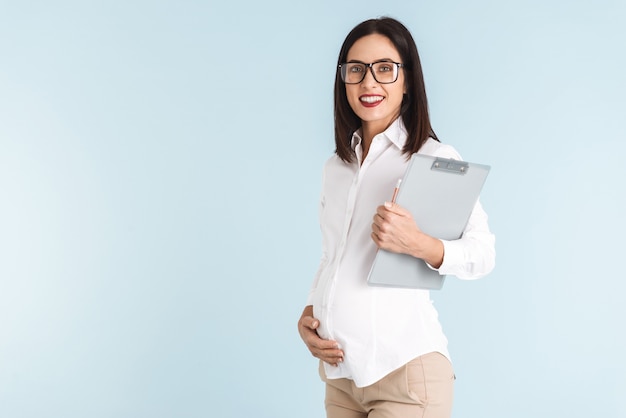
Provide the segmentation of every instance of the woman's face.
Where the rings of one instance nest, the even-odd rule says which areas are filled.
[[[385,130],[399,115],[405,87],[405,81],[403,69],[399,68],[396,82],[389,84],[381,84],[376,81],[369,68],[361,84],[345,84],[347,99],[352,109],[361,120],[364,129],[373,130],[379,133]],[[390,60],[398,63],[402,63],[400,55],[389,38],[379,34],[372,34],[363,37],[356,41],[348,52],[346,62],[358,61],[367,64],[382,60]]]

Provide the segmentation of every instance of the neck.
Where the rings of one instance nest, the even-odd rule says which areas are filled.
[[[382,121],[370,122],[362,121],[361,131],[362,137],[362,141],[363,159],[364,161],[368,152],[374,137],[379,134],[385,131],[395,120],[395,118],[388,122],[380,122]]]

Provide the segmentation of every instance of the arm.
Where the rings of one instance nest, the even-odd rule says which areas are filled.
[[[372,226],[372,238],[378,247],[393,252],[408,254],[422,259],[442,274],[451,274],[463,279],[472,279],[481,277],[489,273],[495,265],[494,237],[489,230],[487,222],[487,216],[479,203],[476,204],[461,238],[457,240],[450,241],[440,240],[423,233],[419,228],[408,211],[395,203],[388,203],[378,208]]]

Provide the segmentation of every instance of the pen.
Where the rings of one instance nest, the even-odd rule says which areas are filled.
[[[399,190],[402,179],[398,179],[396,186],[394,189],[393,194],[391,201],[393,203],[395,203]]]

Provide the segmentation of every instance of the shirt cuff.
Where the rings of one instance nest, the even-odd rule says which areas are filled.
[[[444,254],[443,261],[441,265],[438,269],[439,273],[443,275],[452,274],[456,266],[463,265],[465,257],[464,256],[464,244],[459,240],[453,241],[445,240],[441,240],[444,246]]]

